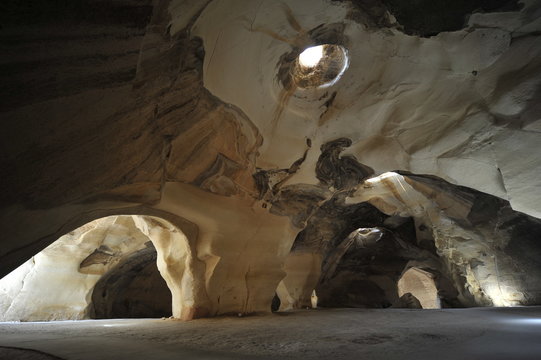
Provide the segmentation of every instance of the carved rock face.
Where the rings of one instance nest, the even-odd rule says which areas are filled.
[[[118,273],[118,267],[127,262],[155,265],[155,250],[149,238],[139,231],[130,216],[118,216],[96,220],[62,237],[0,281],[0,292],[2,321],[20,321],[71,320],[89,318],[95,313],[91,299],[94,288],[103,276],[112,271]],[[112,291],[122,292],[127,289],[129,284],[122,285],[120,280]],[[134,280],[139,273],[132,269],[131,278],[127,272],[122,276],[124,280]],[[114,302],[115,293],[103,295],[102,301]],[[140,296],[139,301],[153,307],[153,301]],[[138,255],[142,253],[150,254],[151,258],[144,259]],[[137,302],[136,296],[132,301]],[[141,288],[142,295],[145,289]]]
[[[436,274],[436,286],[452,294],[443,297],[450,305],[531,304],[540,302],[539,280],[526,277],[526,272],[539,273],[536,236],[541,215],[540,169],[539,100],[541,79],[538,2],[499,1],[489,9],[485,1],[455,4],[451,23],[426,22],[424,15],[435,11],[429,4],[418,13],[395,1],[287,1],[282,3],[241,0],[161,0],[153,3],[118,0],[104,7],[90,4],[47,12],[16,7],[0,37],[3,42],[1,132],[0,228],[4,231],[0,256],[0,272],[6,274],[66,233],[102,216],[129,214],[158,216],[184,228],[197,275],[185,273],[191,281],[204,283],[186,308],[177,276],[165,276],[173,292],[175,317],[268,311],[275,291],[288,307],[309,305],[312,290],[333,276],[371,287],[379,302],[389,302],[391,284],[416,261]],[[398,256],[400,266],[384,269],[385,260],[373,262],[366,250],[387,238],[352,249],[348,235],[358,227],[379,227],[385,233],[401,228],[400,218],[413,218],[416,233],[407,239],[407,252],[397,240],[388,257]],[[112,263],[115,254],[110,247],[96,247],[83,260],[81,269],[90,275]],[[299,54],[309,46],[325,44],[322,58],[311,73],[300,69]],[[342,260],[365,267],[372,263],[382,273],[392,272],[381,284],[351,271]],[[185,256],[171,256],[172,265],[189,262]],[[464,17],[476,4],[487,12]],[[393,170],[400,177],[371,177]],[[121,7],[126,18],[112,16]],[[58,27],[60,14],[69,14]],[[176,249],[174,240],[163,248]]]

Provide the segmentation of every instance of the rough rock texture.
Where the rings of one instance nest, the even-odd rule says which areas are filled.
[[[345,238],[358,227],[374,227],[383,222],[384,215],[368,204],[361,204],[353,206],[345,206],[343,194],[339,194],[325,202],[311,214],[306,226],[297,236],[285,264],[284,269],[287,275],[278,288],[278,294],[282,304],[280,309],[310,307],[312,293],[319,281],[325,258],[337,244]]]
[[[402,295],[394,306],[400,308],[422,309],[423,307],[419,300],[414,296],[410,293],[408,292]]]
[[[175,317],[183,319],[191,319],[195,316],[200,317],[206,315],[208,310],[207,299],[204,282],[205,278],[205,265],[193,257],[196,246],[194,237],[189,238],[181,231],[166,221],[157,218],[137,217],[135,221],[138,228],[153,241],[157,250],[157,266],[172,295],[172,312]]]
[[[329,307],[355,307],[386,308],[394,304],[402,295],[399,280],[403,271],[410,261],[439,263],[439,259],[432,253],[416,246],[415,238],[399,235],[401,231],[397,229],[396,232],[385,231],[384,235],[376,242],[355,244],[344,256],[337,265],[333,275],[329,274],[327,278],[322,278],[316,289],[318,297],[318,306]],[[457,300],[449,299],[449,303]]]
[[[2,268],[4,273],[66,232],[98,217],[114,214],[141,213],[172,218],[174,223],[189,223],[179,217],[179,212],[205,229],[186,236],[201,236],[201,261],[205,261],[210,276],[217,267],[217,276],[225,279],[210,280],[209,291],[214,303],[205,313],[264,311],[271,306],[266,296],[273,293],[281,276],[280,259],[284,257],[294,238],[287,220],[269,214],[251,199],[257,193],[254,180],[256,150],[262,140],[253,124],[242,112],[214,97],[202,85],[202,60],[205,55],[201,40],[181,29],[191,26],[192,17],[197,16],[205,4],[194,4],[192,16],[186,18],[185,4],[177,4],[177,8],[167,0],[154,6],[152,18],[143,38],[126,35],[138,50],[131,64],[136,71],[133,78],[122,86],[98,89],[81,87],[79,93],[45,99],[36,99],[29,95],[18,107],[3,110],[2,119],[17,128],[4,133],[18,133],[17,140],[2,142],[8,157],[2,159],[2,169],[13,169],[2,177],[2,227],[11,229],[9,244],[2,248]],[[192,183],[193,187],[179,187],[187,190],[201,188],[217,196],[203,195],[205,202],[193,195],[190,209],[173,208],[183,192],[164,190],[167,182],[174,189],[178,183]],[[7,49],[17,54],[21,42],[38,58],[51,52],[50,47],[40,51],[32,37],[19,34],[27,29],[14,26],[11,31],[21,37]],[[95,52],[103,48],[118,50],[114,43],[104,41],[103,37],[94,37],[83,49]],[[257,258],[261,243],[246,244],[253,238],[268,244],[269,258],[267,262]],[[260,276],[270,276],[267,291],[256,291],[251,289]],[[222,214],[206,212],[208,205],[222,204]],[[78,59],[70,54],[56,54],[64,61],[78,63]],[[54,129],[54,135],[46,136],[38,130],[41,125],[43,129]],[[86,70],[78,68],[73,74],[76,79],[82,78]],[[243,282],[240,287],[223,285],[227,280]],[[247,226],[254,228],[237,237],[238,229]],[[175,34],[169,33],[173,19],[179,27]],[[14,82],[22,83],[21,76],[31,76],[23,72]],[[252,259],[247,262],[239,262],[238,257]],[[49,92],[48,84],[43,84],[43,92]],[[228,207],[246,213],[244,217]],[[238,195],[234,201],[226,198],[231,195]],[[68,52],[76,50],[66,43]],[[46,159],[40,160],[41,154],[48,154]],[[61,117],[56,109],[63,109]],[[253,212],[253,205],[261,209]],[[173,194],[171,200],[165,193]],[[224,236],[229,242],[220,241]],[[150,209],[151,204],[159,210]],[[39,217],[39,223],[32,224]]]
[[[0,280],[0,312],[2,321],[20,320],[26,321],[83,319],[93,316],[92,293],[97,282],[110,271],[117,272],[122,262],[131,261],[136,254],[144,249],[154,250],[149,239],[137,229],[131,217],[127,216],[116,216],[93,221],[62,237],[7,276]],[[123,291],[127,287],[116,285],[116,291]],[[155,263],[155,259],[150,259],[150,264]],[[106,300],[113,301],[114,295]]]
[[[172,313],[172,300],[171,293],[156,266],[157,253],[154,247],[148,247],[134,253],[117,266],[104,274],[96,284],[92,292],[91,301],[90,317],[94,319],[127,318],[151,318],[170,317]]]
[[[285,276],[282,266],[290,250],[297,231],[287,217],[269,214],[260,201],[239,199],[234,197],[226,198],[181,183],[166,183],[162,200],[156,207],[165,213],[180,214],[191,223],[199,225],[197,235],[189,236],[184,229],[193,255],[192,269],[193,275],[192,279],[204,285],[208,303],[204,299],[204,293],[193,305],[196,308],[185,311],[209,315],[266,312],[270,311],[272,299],[279,282]],[[175,317],[184,317],[173,309]],[[177,266],[178,262],[173,262],[172,266]],[[167,259],[168,252],[163,252]],[[201,268],[199,262],[205,265]],[[195,289],[200,289],[196,284]],[[194,292],[190,296],[198,294]]]
[[[541,286],[540,277],[541,263],[530,255],[539,253],[539,244],[533,242],[541,235],[541,223],[536,219],[510,210],[508,203],[490,196],[465,189],[461,189],[437,179],[418,176],[404,176],[394,173],[388,173],[364,183],[347,202],[368,201],[387,214],[414,217],[417,231],[417,239],[432,238],[439,256],[445,263],[447,272],[453,276],[453,281],[460,293],[459,300],[466,305],[488,305],[493,304],[499,306],[536,304],[540,302]],[[520,231],[524,226],[528,227],[529,234]]]
[[[400,296],[400,300],[403,300],[405,296],[410,299],[417,299],[421,308],[436,309],[441,307],[437,288],[434,280],[434,276],[430,273],[420,269],[412,267],[404,273],[398,282],[398,295]]]
[[[324,143],[342,137],[351,138],[352,146],[346,151],[379,173],[397,169],[438,176],[453,183],[466,186],[510,200],[514,209],[539,217],[536,190],[540,164],[531,149],[539,148],[539,137],[532,126],[537,120],[535,113],[540,78],[536,30],[539,26],[534,15],[538,11],[534,2],[529,2],[519,13],[509,12],[498,16],[477,14],[475,24],[471,23],[463,30],[443,33],[428,39],[405,35],[393,30],[378,31],[374,27],[344,18],[349,10],[347,5],[297,1],[285,7],[266,3],[217,1],[211,3],[195,24],[194,33],[202,37],[206,52],[212,51],[212,57],[205,58],[204,84],[212,93],[242,109],[258,128],[264,139],[258,160],[259,167],[286,168],[305,151],[305,137],[311,140],[312,146],[301,168],[287,183],[318,183],[312,169],[320,154],[317,150]],[[305,35],[322,23],[344,22],[345,45],[348,49],[351,63],[342,80],[329,89],[297,90],[288,95],[287,105],[282,104],[280,82],[275,81],[275,68],[280,65],[282,54],[290,49],[311,45],[315,40]],[[285,19],[291,12],[296,18],[295,27]],[[506,17],[511,21],[504,28],[500,19]],[[230,42],[243,51],[229,50]],[[246,16],[239,18],[234,14],[242,10]],[[280,115],[276,120],[276,109],[283,106]]]
[[[393,268],[394,278],[414,265],[434,274],[437,288],[460,294],[441,296],[466,305],[534,304],[540,302],[538,242],[541,195],[538,187],[541,174],[539,109],[541,74],[540,1],[536,0],[485,2],[436,2],[452,8],[445,24],[431,11],[447,9],[424,1],[424,8],[388,0],[352,1],[302,0],[274,2],[243,0],[115,0],[110,2],[87,0],[70,5],[66,2],[17,2],[8,6],[0,37],[1,56],[0,227],[3,233],[0,251],[0,274],[5,275],[63,235],[95,219],[111,215],[144,215],[165,221],[180,232],[173,236],[169,225],[150,226],[145,220],[137,225],[156,244],[158,266],[173,295],[173,316],[186,319],[208,315],[269,311],[275,292],[285,307],[307,306],[328,260],[341,258],[332,267],[369,258],[351,248],[339,257],[334,250],[358,227],[390,228],[396,216],[415,218],[415,239],[408,238],[416,256],[399,255],[403,269]],[[350,58],[343,76],[326,87],[297,87],[291,71],[301,51],[314,44],[341,45]],[[89,275],[109,260],[109,249],[97,247],[83,259]],[[412,175],[369,183],[369,176],[395,170]],[[436,259],[418,256],[428,250]]]
[[[518,11],[520,7],[517,0],[461,0],[450,2],[443,0],[437,0],[433,1],[425,0],[418,0],[414,2],[402,2],[398,0],[382,0],[382,1],[400,24],[405,32],[411,35],[431,36],[436,35],[441,32],[459,30],[465,27],[466,20],[473,12],[477,13],[511,11]]]

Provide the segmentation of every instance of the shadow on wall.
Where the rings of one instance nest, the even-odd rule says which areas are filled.
[[[0,280],[0,321],[28,321],[71,320],[95,318],[157,317],[172,316],[172,294],[157,268],[157,258],[176,246],[176,278],[182,278],[185,260],[190,257],[184,235],[180,230],[163,219],[137,215],[120,215],[97,219],[63,236],[15,270]],[[153,243],[159,243],[162,248],[157,251]],[[167,277],[169,269],[161,269]],[[166,232],[174,232],[177,236],[172,236]]]

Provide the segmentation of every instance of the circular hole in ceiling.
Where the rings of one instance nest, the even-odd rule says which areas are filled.
[[[339,80],[349,65],[347,50],[340,45],[324,44],[306,48],[296,59],[293,70],[293,78],[297,86],[303,88],[318,88],[331,86]]]

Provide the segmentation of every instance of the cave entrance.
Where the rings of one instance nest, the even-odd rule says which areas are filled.
[[[176,307],[182,307],[185,296],[181,283],[188,283],[183,267],[192,260],[187,238],[181,230],[166,220],[152,216],[132,215],[116,215],[94,220],[66,234],[0,280],[0,321],[30,321],[73,320],[97,318],[150,318],[170,316]]]
[[[416,267],[411,267],[402,275],[398,282],[398,295],[402,298],[409,298],[413,297],[417,299],[423,309],[437,309],[441,308],[440,300],[438,295],[438,291],[435,283],[433,274]]]

